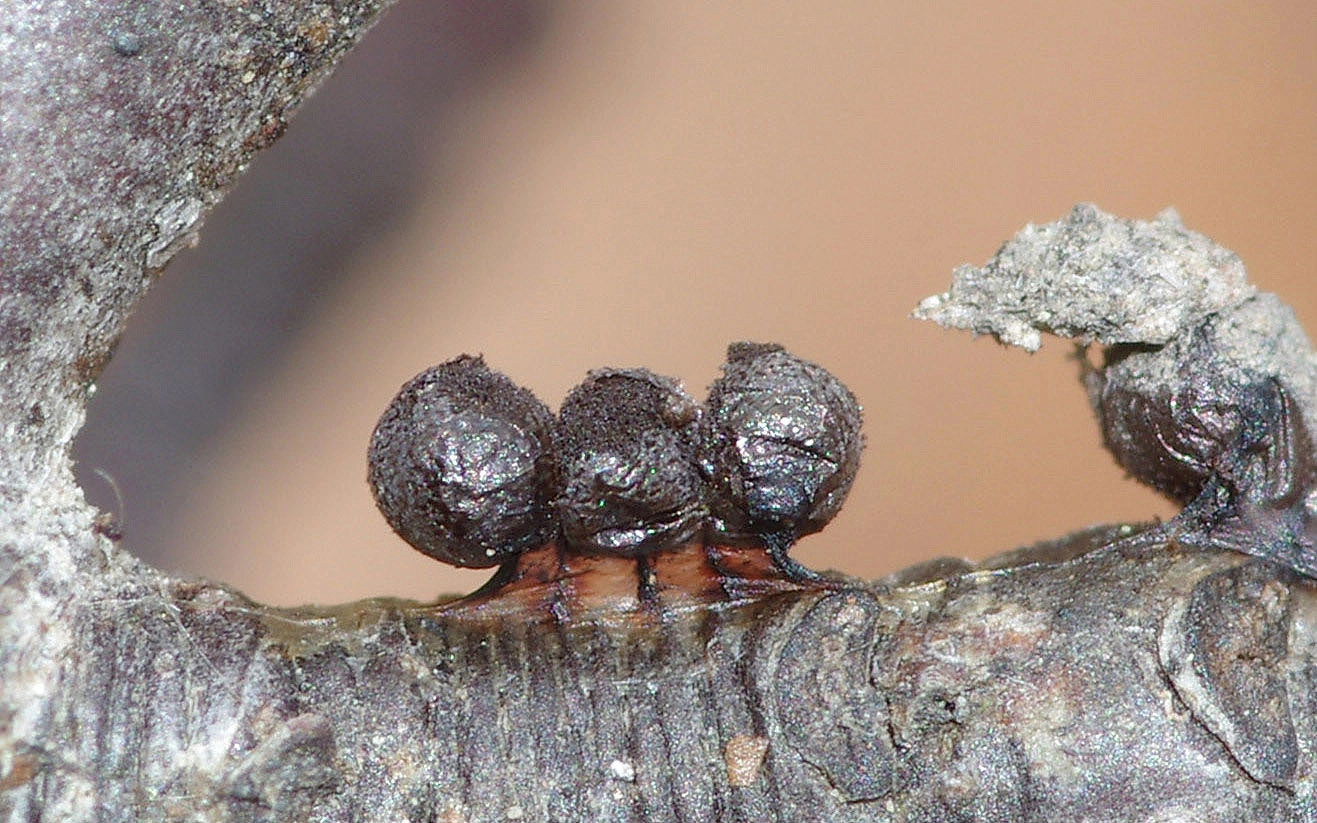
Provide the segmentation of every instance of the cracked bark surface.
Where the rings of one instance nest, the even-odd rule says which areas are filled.
[[[1237,259],[1166,215],[1149,222],[1117,220],[1085,206],[1058,223],[1027,229],[985,267],[959,269],[951,291],[922,305],[919,313],[1031,348],[1049,330],[1107,347],[1085,378],[1108,443],[1127,470],[1186,504],[1171,522],[1090,530],[983,562],[937,561],[876,582],[836,581],[662,612],[645,621],[528,619],[527,613],[375,599],[326,609],[268,609],[221,585],[168,578],[138,562],[108,538],[72,478],[67,455],[90,386],[137,299],[256,150],[277,136],[286,114],[373,20],[380,3],[140,4],[130,16],[102,4],[16,2],[0,26],[0,139],[9,154],[0,172],[0,385],[0,811],[7,820],[491,820],[1236,821],[1317,819],[1312,778],[1317,741],[1317,605],[1311,575],[1313,355],[1292,317],[1273,297],[1252,293]]]

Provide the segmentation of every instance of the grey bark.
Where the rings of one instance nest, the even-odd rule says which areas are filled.
[[[0,249],[0,501],[0,816],[10,820],[673,820],[1073,821],[1312,820],[1317,729],[1317,602],[1311,582],[1311,351],[1281,306],[1249,290],[1235,259],[1167,217],[1148,223],[1120,221],[1088,208],[1009,243],[987,267],[960,270],[951,291],[920,308],[937,319],[1035,346],[1030,330],[1056,331],[1108,345],[1107,361],[1087,378],[1108,442],[1130,471],[1187,503],[1184,515],[1164,524],[1096,529],[976,565],[942,560],[875,583],[852,581],[667,614],[642,624],[493,615],[383,599],[316,611],[265,608],[220,585],[167,578],[118,549],[72,480],[67,453],[91,385],[137,299],[256,150],[276,137],[288,112],[372,20],[378,3],[137,4],[65,3],[12,2],[0,27]]]

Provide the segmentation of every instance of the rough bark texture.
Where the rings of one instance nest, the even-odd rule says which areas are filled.
[[[982,569],[931,581],[774,597],[637,630],[510,619],[466,622],[414,604],[372,601],[318,614],[265,611],[223,590],[189,584],[122,588],[115,601],[84,605],[60,619],[79,641],[59,665],[59,698],[46,697],[35,737],[13,743],[4,799],[12,819],[202,820],[854,820],[1306,820],[1310,810],[1314,722],[1313,592],[1273,567],[1230,553],[1167,552],[1163,534],[1089,534],[1015,558],[1009,572]],[[767,741],[763,763],[733,786],[732,746],[738,737]]]
[[[920,309],[938,319],[1033,346],[1038,328],[1111,345],[1089,383],[1108,441],[1133,473],[1187,502],[1185,514],[1161,525],[1088,531],[975,566],[943,560],[875,583],[838,583],[619,621],[371,601],[316,612],[264,608],[220,586],[169,579],[118,550],[74,485],[66,456],[89,389],[132,305],[255,150],[277,136],[287,112],[369,23],[378,3],[233,3],[118,6],[11,2],[0,25],[0,249],[0,817],[11,820],[336,820],[491,821],[500,820],[1313,821],[1317,742],[1317,595],[1311,582],[1311,351],[1277,309],[1261,311],[1234,258],[1165,216],[1152,224],[1116,220],[1085,206],[1060,224],[1025,232],[984,269],[961,269],[952,291]],[[1289,347],[1274,358],[1247,339]]]

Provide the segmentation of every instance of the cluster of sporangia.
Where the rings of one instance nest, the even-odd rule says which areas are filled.
[[[775,345],[739,343],[730,346],[726,364],[703,406],[688,395],[677,381],[639,369],[593,371],[565,398],[557,417],[527,390],[487,367],[480,357],[464,356],[424,371],[404,385],[376,425],[369,451],[369,479],[377,504],[396,533],[424,554],[456,566],[483,567],[505,564],[525,552],[552,544],[569,553],[640,558],[695,543],[765,548],[781,573],[797,577],[810,575],[785,557],[796,538],[820,530],[839,510],[856,473],[863,444],[860,406],[847,388],[823,368],[797,358]]]

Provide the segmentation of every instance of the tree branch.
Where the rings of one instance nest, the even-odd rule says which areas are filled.
[[[1234,257],[1165,216],[1149,223],[1118,220],[1081,206],[1067,220],[1023,232],[982,269],[960,269],[950,292],[921,305],[921,314],[1034,347],[1040,328],[1103,344],[1105,361],[1088,367],[1087,382],[1108,443],[1127,470],[1186,504],[1169,523],[1094,529],[978,564],[942,560],[872,583],[831,579],[730,598],[674,599],[670,609],[562,614],[498,606],[500,591],[454,605],[375,600],[318,610],[265,608],[222,586],[171,579],[125,555],[105,533],[73,482],[67,454],[93,380],[137,299],[257,149],[276,138],[288,113],[373,19],[379,3],[139,5],[131,13],[101,4],[13,2],[0,29],[0,141],[9,153],[1,178],[0,382],[0,811],[10,820],[955,820],[1313,820],[1317,647],[1311,532],[1313,357],[1301,332],[1274,297],[1252,294]]]

